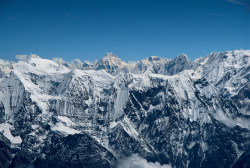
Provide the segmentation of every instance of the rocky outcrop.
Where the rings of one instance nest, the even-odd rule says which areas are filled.
[[[124,72],[123,62],[114,55],[108,55],[109,59],[103,59],[98,65],[100,70],[88,70],[72,69],[54,61],[31,57],[28,61],[16,63],[13,71],[0,79],[0,139],[2,143],[0,158],[2,167],[108,167],[112,168],[117,166],[124,158],[136,154],[152,162],[157,162],[180,168],[212,167],[223,168],[238,167],[248,164],[249,142],[250,137],[249,90],[249,51],[233,51],[221,53],[213,53],[206,57],[190,62],[186,55],[182,55],[173,60],[163,60],[158,57],[151,57],[137,64],[143,65],[141,71],[134,73],[135,68],[128,68]],[[109,65],[105,60],[119,65]]]

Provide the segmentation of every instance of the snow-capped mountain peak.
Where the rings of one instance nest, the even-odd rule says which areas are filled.
[[[110,52],[108,53],[107,53],[105,57],[100,60],[100,61],[96,63],[95,68],[96,70],[100,70],[103,69],[112,74],[116,74],[120,71],[126,66],[127,66],[127,63],[126,63],[119,58],[114,54]]]
[[[116,66],[120,68],[121,67],[123,67],[127,65],[127,64],[114,54],[112,52],[108,52],[105,57],[104,57],[99,61],[99,65],[100,64],[104,62],[107,63],[111,66]]]
[[[184,54],[181,54],[174,59],[175,62],[179,62],[177,61],[184,62],[190,62],[191,64],[191,62],[186,54],[182,53]]]
[[[6,163],[6,167],[14,165],[28,167],[44,167],[48,165],[52,167],[70,167],[99,167],[116,168],[118,163],[126,157],[136,153],[151,162],[158,162],[162,164],[170,164],[174,168],[203,168],[207,167],[230,168],[241,163],[245,158],[249,158],[250,114],[249,98],[250,50],[235,50],[237,51],[216,52],[192,62],[185,55],[181,55],[172,60],[153,56],[142,60],[134,64],[127,64],[110,52],[97,63],[83,64],[78,60],[68,63],[60,59],[50,60],[34,56],[24,61],[20,61],[13,66],[12,72],[0,78],[0,163]],[[20,148],[13,150],[9,148]]]

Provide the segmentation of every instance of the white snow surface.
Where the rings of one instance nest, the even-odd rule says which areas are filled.
[[[58,118],[61,122],[66,124],[68,126],[74,126],[75,124],[75,123],[71,121],[71,119],[65,116],[58,116]]]
[[[77,130],[64,125],[62,124],[64,123],[58,123],[52,127],[51,130],[53,131],[57,131],[67,135],[71,135],[81,133],[79,132],[82,132]]]
[[[166,164],[162,165],[158,162],[149,162],[145,159],[141,157],[137,154],[135,154],[122,160],[121,162],[118,166],[118,168],[171,168],[171,166]]]
[[[100,117],[97,112],[105,109],[97,109],[94,105],[103,101],[114,103],[113,109],[108,109],[111,113],[111,118],[110,129],[114,128],[119,123],[127,133],[133,137],[138,138],[138,132],[126,116],[123,121],[114,121],[124,114],[123,110],[127,103],[129,96],[131,90],[144,91],[159,85],[172,87],[173,93],[167,92],[165,96],[175,96],[179,104],[183,104],[184,100],[190,99],[191,104],[185,107],[182,113],[185,118],[191,121],[198,121],[202,124],[211,122],[209,115],[213,115],[218,120],[231,127],[238,125],[244,128],[250,128],[249,120],[231,115],[219,110],[220,108],[217,101],[213,100],[213,107],[204,108],[200,108],[202,104],[196,97],[195,92],[198,90],[201,96],[212,97],[219,99],[218,91],[223,88],[232,96],[238,93],[238,90],[245,87],[250,80],[245,77],[249,76],[249,71],[244,72],[250,65],[250,50],[237,50],[235,51],[227,51],[223,53],[214,52],[207,56],[194,61],[192,69],[185,70],[174,75],[166,75],[153,73],[153,67],[161,68],[166,63],[170,61],[169,59],[164,59],[154,56],[133,64],[128,74],[122,71],[115,75],[111,74],[104,70],[91,70],[71,69],[63,66],[63,60],[57,59],[53,61],[34,56],[25,61],[20,61],[14,65],[13,73],[15,77],[11,78],[1,78],[0,100],[3,104],[5,108],[5,121],[11,118],[12,113],[10,105],[11,103],[17,106],[20,92],[24,90],[30,93],[32,101],[36,103],[42,111],[42,121],[46,123],[50,121],[52,115],[57,115],[58,122],[54,125],[50,129],[66,134],[73,134],[80,133],[79,124],[72,118],[76,115],[83,118],[86,116],[94,118]],[[77,96],[84,93],[90,97],[86,100],[80,100],[86,104],[90,107],[84,111],[76,111],[73,105],[68,103],[69,99],[67,93],[71,94],[70,91],[74,91]],[[106,56],[102,61],[107,61],[121,69],[129,65],[112,54]],[[11,137],[8,131],[11,125],[1,125],[1,129],[7,137],[8,137],[14,142],[21,142],[17,137]],[[198,86],[194,86],[194,81],[198,80],[206,77],[208,85],[201,88]],[[60,114],[53,114],[49,109],[49,101],[56,101],[56,107]],[[80,125],[86,127],[84,131],[93,133],[90,129],[97,123],[89,123],[87,122]],[[57,94],[50,94],[53,81],[59,84],[56,90]],[[107,95],[105,91],[113,89],[116,95]],[[230,73],[232,77],[227,80],[225,78],[226,73]],[[141,71],[137,71],[140,64],[143,67]],[[246,109],[242,114],[249,114]],[[59,107],[61,102],[63,102],[63,106]],[[156,108],[151,106],[149,110]],[[220,85],[216,86],[220,81]],[[12,101],[10,104],[10,96]]]
[[[4,122],[6,123],[1,123],[0,126],[0,132],[2,132],[5,137],[13,144],[21,144],[22,140],[20,136],[15,136],[15,137],[11,134],[10,129],[13,129],[14,128],[13,125],[9,125],[11,124]]]

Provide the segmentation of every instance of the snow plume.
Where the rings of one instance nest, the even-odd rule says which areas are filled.
[[[121,162],[118,167],[119,168],[171,168],[171,166],[166,164],[162,165],[158,162],[152,163],[154,162],[149,162],[145,159],[141,157],[137,154],[133,154],[133,155],[121,161]]]

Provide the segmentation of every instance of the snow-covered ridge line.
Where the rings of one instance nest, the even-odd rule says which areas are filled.
[[[249,57],[250,53],[250,50],[236,50],[232,51],[218,52],[213,52],[207,56],[196,59],[192,62],[189,59],[187,55],[183,54],[179,55],[174,59],[163,58],[156,56],[151,56],[148,58],[143,59],[139,61],[131,62],[125,62],[112,53],[107,53],[105,57],[98,61],[93,62],[85,61],[83,62],[78,59],[69,62],[65,61],[61,58],[53,58],[53,60],[47,60],[51,66],[55,66],[58,68],[48,67],[43,67],[43,69],[49,72],[50,71],[65,71],[68,69],[94,70],[100,70],[102,69],[113,75],[115,75],[120,72],[125,72],[125,73],[129,72],[139,74],[143,74],[141,73],[148,74],[153,73],[157,74],[172,75],[176,74],[186,69],[195,69],[201,65],[208,64],[211,59],[216,59],[221,60],[219,57],[222,55],[227,55],[231,56],[244,55]],[[15,67],[17,63],[8,61],[0,60],[0,77],[8,73]],[[41,66],[43,64],[39,64],[36,60],[40,59],[46,61],[35,54],[31,54],[30,56],[17,56],[18,61],[23,61],[29,63],[36,62]],[[53,65],[53,64],[52,62],[57,63]]]
[[[206,164],[207,157],[211,153],[216,155],[211,162],[220,157],[216,153],[234,154],[226,157],[234,161],[244,152],[250,128],[249,84],[250,68],[250,51],[239,50],[219,53],[214,52],[207,56],[191,62],[187,56],[183,54],[172,60],[152,56],[133,64],[127,63],[110,53],[97,63],[82,63],[78,60],[71,64],[58,59],[54,60],[43,59],[35,55],[24,59],[12,65],[10,73],[0,78],[0,137],[16,146],[21,143],[22,149],[35,153],[43,158],[52,158],[55,154],[50,155],[49,151],[58,150],[57,142],[67,148],[67,139],[72,142],[76,139],[75,147],[80,146],[79,151],[83,150],[87,139],[88,145],[99,144],[98,151],[106,157],[102,152],[105,148],[114,155],[117,159],[137,153],[144,158],[150,158],[163,164],[170,163],[175,167],[189,167],[192,163]],[[75,155],[75,150],[59,156]],[[194,154],[194,157],[189,157],[189,154]],[[97,155],[92,155],[95,157],[87,159],[95,159]],[[200,157],[196,162],[192,160]],[[86,154],[80,152],[82,157]],[[209,167],[219,167],[217,166],[205,166]]]
[[[121,61],[118,57],[111,53],[109,53],[97,64],[104,66],[105,70],[101,68],[97,70],[74,69],[68,68],[51,60],[43,59],[39,57],[32,57],[27,60],[29,61],[21,61],[16,64],[13,71],[23,84],[26,90],[31,93],[31,97],[42,110],[44,119],[48,117],[48,112],[49,108],[47,102],[52,99],[58,99],[62,100],[66,98],[57,95],[49,94],[50,91],[48,82],[61,83],[57,89],[57,93],[63,93],[66,87],[71,87],[70,83],[73,83],[76,88],[74,82],[79,82],[78,87],[82,90],[87,89],[86,91],[89,95],[91,92],[96,100],[103,99],[102,91],[114,87],[117,91],[117,97],[114,103],[114,114],[112,114],[115,118],[120,116],[123,114],[122,110],[127,102],[130,90],[139,90],[143,91],[154,86],[153,81],[158,80],[166,81],[173,86],[176,91],[178,98],[185,100],[187,96],[194,99],[196,97],[195,93],[197,88],[192,86],[196,80],[206,79],[210,86],[207,90],[203,89],[201,93],[203,92],[207,95],[216,91],[211,92],[214,87],[223,81],[223,83],[220,87],[227,91],[232,95],[238,90],[235,82],[241,78],[242,78],[237,84],[238,86],[242,86],[247,83],[247,79],[245,77],[250,73],[248,72],[240,77],[237,72],[241,73],[242,68],[247,68],[249,65],[250,50],[245,51],[241,50],[236,51],[229,51],[221,53],[213,52],[208,56],[195,61],[194,61],[192,65],[187,56],[183,54],[176,58],[172,62],[168,60],[161,66],[159,66],[158,72],[154,71],[149,71],[151,65],[146,64],[152,60],[158,64],[152,64],[153,65],[159,65],[157,61],[162,61],[161,58],[155,56],[148,59],[141,63],[148,66],[145,71],[143,71],[132,69],[129,75],[122,75],[127,73],[122,71],[115,75],[112,74],[113,70],[110,66],[109,61],[111,60],[112,65]],[[183,115],[185,116],[192,115],[193,119],[191,120],[197,120],[197,116],[188,111]],[[209,122],[209,118],[206,114],[205,118],[205,122]],[[229,72],[233,76],[229,77],[226,76]],[[121,66],[125,66],[126,63],[122,62]],[[88,106],[93,102],[87,101]],[[118,69],[122,67],[117,66]],[[39,83],[36,82],[37,79]],[[244,127],[249,127],[245,125]]]

